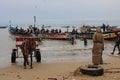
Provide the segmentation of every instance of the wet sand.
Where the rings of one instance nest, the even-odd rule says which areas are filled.
[[[120,60],[120,56],[115,57],[111,56],[108,56],[104,58],[104,63],[103,65],[99,65],[103,67],[105,71],[104,70],[104,75],[102,76],[90,76],[79,73],[75,76],[73,75],[74,73],[78,67],[90,64],[92,63],[88,60],[83,61],[81,62],[77,61],[73,62],[66,62],[50,63],[34,63],[33,65],[33,69],[29,69],[29,66],[27,66],[27,69],[24,69],[23,66],[24,65],[12,64],[12,66],[5,68],[1,68],[0,71],[0,80],[48,80],[48,78],[57,78],[57,80],[120,80],[120,66],[119,62]],[[109,69],[108,72],[105,70]],[[112,69],[113,68],[115,69]]]

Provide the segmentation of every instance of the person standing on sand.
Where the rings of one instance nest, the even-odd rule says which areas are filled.
[[[102,54],[104,49],[104,39],[102,33],[101,28],[97,28],[96,31],[96,33],[94,33],[93,38],[93,42],[92,55],[92,63],[95,65],[103,64]]]
[[[86,48],[87,44],[87,37],[86,32],[83,36],[84,45]]]
[[[104,32],[105,32],[106,28],[106,25],[103,23],[102,27]]]
[[[115,32],[116,36],[115,45],[112,53],[111,54],[113,55],[115,51],[116,47],[118,47],[118,51],[119,51],[118,55],[120,55],[120,46],[119,48],[120,42],[120,37],[117,32]]]

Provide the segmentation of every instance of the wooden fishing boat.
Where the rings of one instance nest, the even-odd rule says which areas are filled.
[[[32,37],[33,35],[32,34],[22,33],[18,33],[10,31],[9,32],[10,34],[17,37]]]
[[[23,32],[18,32],[12,27],[10,28],[9,26],[9,33],[14,36],[17,37],[32,37],[33,35],[29,33]]]
[[[6,26],[0,26],[0,29],[4,29],[8,27]]]
[[[115,32],[109,31],[105,31],[107,32],[103,32],[103,35],[104,39],[109,40],[114,39],[116,37]],[[92,33],[78,33],[78,38],[83,38],[83,37],[85,34],[87,39],[92,39],[94,34],[94,32],[90,32]]]
[[[116,36],[115,32],[116,34],[116,32],[120,33],[120,28],[117,28],[117,26],[109,26],[104,32],[102,27],[103,35],[104,39],[109,40],[114,39]],[[86,35],[86,38],[91,39],[93,38],[93,34],[96,32],[96,28],[98,27],[82,27],[81,32],[82,33],[78,33],[77,37],[78,35],[78,38],[83,38],[84,35]],[[101,27],[100,25],[99,27]]]
[[[69,40],[71,38],[68,33],[47,33],[45,34],[40,34],[40,37],[44,39],[48,39],[57,40]]]

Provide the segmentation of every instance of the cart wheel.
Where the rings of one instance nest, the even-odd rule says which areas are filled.
[[[36,58],[37,62],[41,62],[41,55],[40,51],[37,51],[36,54]]]
[[[16,52],[14,50],[11,55],[11,62],[14,63],[16,62]]]

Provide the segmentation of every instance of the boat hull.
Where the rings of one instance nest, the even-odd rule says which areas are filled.
[[[103,32],[103,35],[104,39],[109,40],[114,39],[116,36],[114,32]],[[92,39],[94,34],[95,33],[79,33],[78,36],[78,38],[83,38],[83,37],[85,34],[87,39]]]

